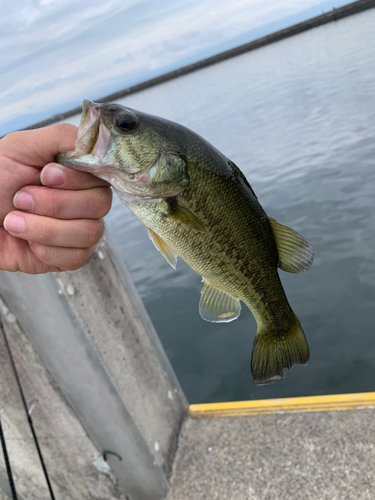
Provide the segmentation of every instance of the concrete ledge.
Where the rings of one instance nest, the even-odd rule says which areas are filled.
[[[27,403],[37,400],[32,416],[35,429],[48,471],[56,499],[95,500],[128,500],[111,470],[104,461],[65,399],[33,346],[14,316],[0,296],[0,313],[17,368]],[[2,423],[17,493],[19,500],[46,500],[50,497],[24,410],[16,382],[5,347],[2,336],[0,334],[0,364],[1,368],[0,395],[2,414]],[[0,450],[0,500],[12,499],[2,453]]]
[[[31,379],[35,382],[32,400],[46,382],[38,376],[38,371],[47,372],[63,395],[59,404],[66,410],[72,408],[80,423],[81,431],[99,458],[103,451],[113,452],[118,455],[108,454],[108,463],[101,463],[100,467],[106,466],[118,489],[113,496],[96,496],[88,489],[80,495],[73,492],[64,498],[87,499],[123,498],[127,495],[132,500],[160,500],[165,497],[179,433],[187,411],[187,402],[152,325],[122,262],[116,258],[116,251],[108,236],[101,242],[87,266],[79,271],[35,276],[22,274],[0,272],[0,292],[8,310],[8,315],[24,332],[40,360],[37,367],[29,363],[27,357],[17,364],[22,372],[22,381]],[[15,434],[19,436],[20,451],[16,454],[17,486],[34,481],[36,490],[42,488],[43,481],[35,480],[31,471],[39,469],[38,460],[29,459],[21,451],[29,437],[23,424],[24,414],[21,407],[5,422],[14,427]],[[58,461],[59,449],[50,442],[51,450],[47,463]],[[6,394],[12,386],[11,374],[8,379],[2,378],[0,388]],[[81,483],[85,484],[92,478],[81,470]],[[62,410],[60,425],[64,426],[69,417]],[[61,466],[66,472],[71,470],[71,465],[65,460]],[[13,356],[19,356],[20,346],[15,346]],[[53,480],[63,487],[64,481]],[[51,408],[47,399],[46,408]]]
[[[189,405],[189,416],[192,418],[208,418],[229,417],[279,413],[314,412],[341,410],[351,410],[368,408],[375,409],[375,392],[368,393],[342,394],[337,395],[315,396],[291,398],[232,402]]]
[[[170,490],[166,500],[361,500],[373,500],[375,488],[375,409],[325,412],[272,414],[252,416],[195,419],[189,418],[183,430],[174,466]]]

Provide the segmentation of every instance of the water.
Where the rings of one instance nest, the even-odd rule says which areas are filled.
[[[269,386],[257,387],[251,383],[249,364],[256,324],[245,306],[240,317],[233,323],[217,325],[205,322],[197,315],[201,279],[180,260],[175,272],[153,247],[146,230],[125,207],[116,201],[107,222],[186,394],[191,403],[369,391],[374,391],[375,365],[374,305],[375,297],[375,192],[375,10],[371,10],[249,53],[121,100],[129,106],[182,123],[203,136],[230,158],[243,170],[268,215],[300,232],[313,246],[316,256],[312,270],[302,275],[280,274],[289,300],[303,326],[310,345],[311,359],[308,367],[296,367],[281,381]]]

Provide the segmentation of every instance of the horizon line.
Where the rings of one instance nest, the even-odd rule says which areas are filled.
[[[96,100],[96,102],[108,102],[116,100],[179,77],[210,66],[239,55],[263,47],[328,23],[362,12],[371,8],[375,8],[375,0],[358,0],[338,8],[333,7],[331,11],[322,14],[262,37],[185,66],[129,87]],[[83,106],[79,106],[55,115],[47,119],[19,130],[30,130],[47,126],[81,113]]]

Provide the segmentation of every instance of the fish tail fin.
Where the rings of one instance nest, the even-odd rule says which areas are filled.
[[[292,317],[291,326],[283,331],[261,328],[258,332],[254,340],[253,350],[251,364],[251,369],[253,380],[256,385],[265,385],[284,377],[286,372],[296,365],[307,365],[309,358],[309,348],[301,325],[297,317],[292,313]]]

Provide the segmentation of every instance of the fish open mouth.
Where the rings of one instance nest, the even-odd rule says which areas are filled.
[[[100,108],[98,104],[85,99],[83,102],[83,107],[81,120],[78,132],[78,138],[76,144],[76,151],[85,154],[91,154],[95,156],[100,160],[104,158],[108,152],[111,133],[104,123],[101,115]]]
[[[81,118],[78,131],[78,138],[76,142],[76,151],[79,151],[84,154],[90,154],[93,149],[99,134],[100,120],[100,112],[98,106],[94,106],[92,102],[85,99],[83,102]]]
[[[81,119],[78,131],[78,137],[75,146],[75,150],[58,156],[68,166],[75,167],[84,170],[92,171],[93,166],[99,167],[104,164],[103,160],[108,153],[110,147],[111,133],[104,123],[101,114],[99,104],[93,102],[85,99],[83,102]]]
[[[161,154],[159,150],[152,163],[141,170],[134,172],[128,172],[125,165],[119,164],[119,160],[113,153],[116,146],[116,139],[105,123],[106,106],[84,99],[82,106],[82,113],[78,131],[78,137],[73,151],[58,155],[57,161],[68,167],[78,170],[89,172],[108,182],[118,191],[130,197],[137,197],[153,199],[152,188],[152,172],[157,166]]]

